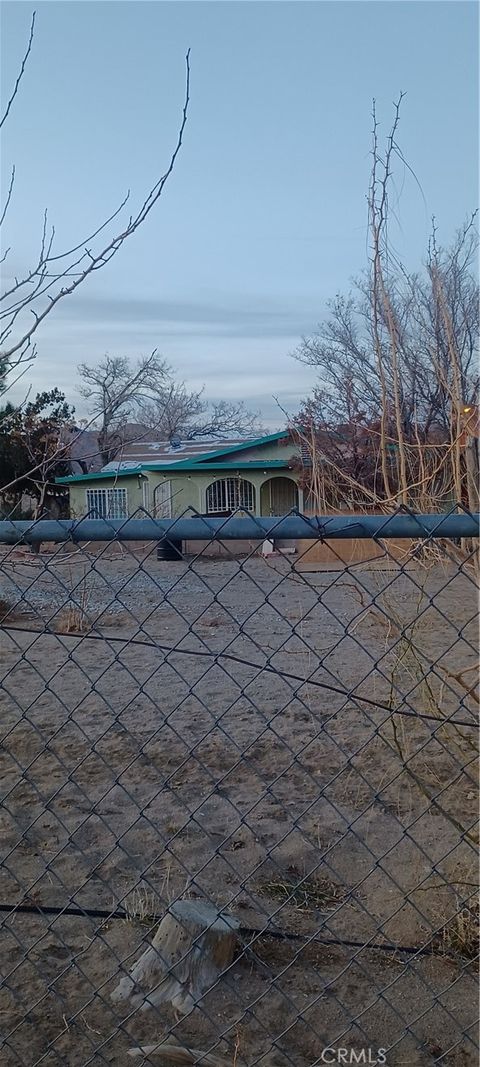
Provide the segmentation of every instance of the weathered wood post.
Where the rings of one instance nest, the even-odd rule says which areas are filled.
[[[111,994],[113,1002],[127,1001],[142,1011],[169,1001],[177,1013],[186,1014],[191,1011],[220,975],[232,963],[239,924],[236,919],[207,902],[198,900],[179,900],[171,905],[167,913],[161,921],[151,944]]]

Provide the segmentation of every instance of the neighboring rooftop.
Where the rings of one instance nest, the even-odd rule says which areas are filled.
[[[140,465],[161,464],[170,465],[174,462],[185,460],[194,461],[220,451],[228,451],[239,446],[252,443],[244,438],[235,438],[222,440],[216,439],[197,439],[190,441],[183,441],[173,438],[172,440],[159,442],[151,441],[126,442],[114,460],[101,469],[107,472],[134,468]]]

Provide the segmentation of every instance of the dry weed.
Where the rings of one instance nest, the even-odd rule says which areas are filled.
[[[293,906],[300,910],[333,910],[344,897],[346,892],[345,888],[327,879],[323,879],[302,875],[295,866],[289,866],[285,876],[262,883],[258,888],[259,893],[273,897],[288,905]]]
[[[449,955],[453,953],[467,960],[473,960],[477,958],[479,950],[479,937],[480,933],[479,918],[479,898],[468,901],[459,902],[459,909],[443,926],[439,940],[443,951]]]
[[[164,868],[163,877],[157,889],[153,890],[149,885],[138,885],[124,898],[123,905],[126,915],[127,921],[136,922],[149,927],[155,926],[163,916],[167,907],[178,895],[174,884],[175,880],[172,876],[174,864],[170,861]],[[188,895],[188,884],[184,887],[182,895]]]

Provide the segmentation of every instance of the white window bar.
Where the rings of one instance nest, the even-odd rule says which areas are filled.
[[[94,518],[117,519],[126,519],[128,515],[127,489],[123,488],[106,488],[101,489],[86,489],[86,504],[89,517]]]
[[[249,481],[239,478],[226,478],[215,481],[207,488],[206,497],[206,509],[208,514],[222,514],[240,509],[250,512],[255,512],[255,488]]]

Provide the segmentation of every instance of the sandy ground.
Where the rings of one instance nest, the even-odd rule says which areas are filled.
[[[1,715],[2,729],[1,903],[109,909],[128,905],[130,920],[5,914],[2,930],[1,1066],[129,1064],[128,1049],[171,1031],[176,1039],[206,1051],[216,1046],[237,1067],[314,1065],[325,1047],[374,1050],[386,1047],[388,1064],[477,1064],[475,974],[464,943],[473,921],[468,905],[475,883],[476,754],[473,729],[443,723],[446,716],[472,722],[474,704],[466,694],[477,655],[477,590],[467,574],[446,567],[299,573],[284,559],[158,561],[151,555],[106,547],[100,554],[58,552],[35,559],[4,549]],[[178,1026],[167,1008],[138,1015],[108,999],[122,971],[136,959],[169,901],[185,894],[201,896],[231,910],[245,928],[265,931],[249,948],[252,935],[242,934],[243,949],[227,975]],[[435,948],[427,955],[346,946],[345,941]]]

